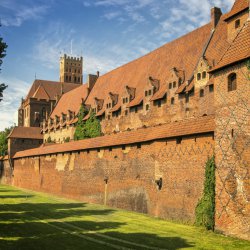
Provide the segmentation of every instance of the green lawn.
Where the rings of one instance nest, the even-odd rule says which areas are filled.
[[[49,195],[18,189],[8,186],[0,185],[0,249],[22,249],[26,250],[31,249],[41,249],[45,250],[50,249],[54,250],[59,249],[131,249],[241,249],[250,249],[250,242],[222,236],[204,230],[200,228],[168,222],[163,220],[157,219],[141,214],[106,207],[98,205],[82,203]]]

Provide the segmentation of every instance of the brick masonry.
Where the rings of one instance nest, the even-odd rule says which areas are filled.
[[[215,96],[216,114],[215,119],[216,123],[215,138],[216,166],[217,166],[216,177],[216,229],[225,233],[241,237],[246,239],[250,239],[250,154],[250,102],[249,98],[250,88],[249,73],[244,62],[235,66],[219,72],[216,76],[215,89]],[[233,72],[237,74],[237,89],[234,91],[227,92],[227,76]]]
[[[213,155],[214,142],[212,133],[207,135],[197,136],[183,137],[181,142],[173,139],[160,140],[142,144],[122,146],[117,147],[78,152],[36,157],[22,158],[15,160],[14,180],[14,185],[19,187],[61,195],[66,197],[75,198],[87,202],[91,202],[135,211],[149,214],[154,216],[171,219],[179,221],[194,222],[195,218],[195,207],[203,192],[204,167],[208,157]],[[156,183],[161,177],[164,182],[160,191]]]

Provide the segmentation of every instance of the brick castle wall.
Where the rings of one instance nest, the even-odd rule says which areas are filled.
[[[87,202],[91,202],[150,214],[151,215],[181,221],[186,221],[193,222],[195,218],[195,209],[198,199],[202,196],[204,176],[204,168],[208,157],[213,155],[214,142],[212,134],[200,136],[186,137],[179,141],[175,139],[169,139],[134,145],[129,145],[103,149],[52,155],[17,159],[15,160],[14,181],[15,186],[51,193],[81,200]],[[155,181],[160,179],[162,177],[163,184],[160,191]],[[107,183],[103,180],[107,179]]]
[[[216,213],[215,217],[216,223],[216,229],[225,233],[250,240],[250,150],[250,102],[249,98],[250,88],[249,72],[244,64],[231,67],[216,74],[215,91],[215,96],[216,114],[215,119],[216,123],[215,136],[216,174]],[[233,72],[237,74],[237,89],[233,91],[228,92],[227,79],[228,75]]]
[[[12,183],[12,170],[10,164],[9,159],[4,159],[6,160],[0,160],[0,183],[3,184],[11,185]]]

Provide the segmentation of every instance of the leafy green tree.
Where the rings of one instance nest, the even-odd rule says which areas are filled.
[[[76,129],[74,135],[74,140],[80,140],[86,138],[85,127],[85,121],[84,123],[83,118],[87,115],[88,111],[85,109],[83,105],[81,105],[78,115],[78,121],[76,125]]]
[[[96,117],[94,112],[92,111],[91,111],[89,119],[87,120],[85,124],[86,138],[92,138],[97,137],[101,135],[101,127],[100,122]]]
[[[10,133],[12,129],[12,127],[8,128],[4,129],[6,130],[0,132],[0,156],[4,156],[7,155],[8,151],[8,142],[7,137]]]
[[[7,45],[4,41],[3,43],[3,39],[4,38],[0,37],[0,68],[3,62],[3,60],[2,60],[6,55],[6,50],[8,46]],[[0,83],[0,100],[1,102],[3,95],[3,91],[7,88],[7,84],[6,86],[3,82],[1,85]],[[1,72],[1,67],[0,70]]]
[[[74,140],[80,140],[88,138],[93,138],[101,135],[101,128],[100,121],[96,118],[95,114],[96,113],[91,110],[90,113],[90,117],[86,120],[88,121],[83,121],[83,119],[87,114],[88,112],[82,105],[78,114],[78,120],[74,136]]]

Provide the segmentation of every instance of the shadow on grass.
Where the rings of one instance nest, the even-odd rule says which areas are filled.
[[[0,195],[0,199],[12,199],[10,198],[16,199],[21,198],[19,199],[27,198],[25,199],[33,197],[35,195]]]
[[[119,232],[123,226],[127,226],[125,222],[107,221],[106,215],[112,214],[116,210],[109,209],[91,210],[82,203],[30,203],[11,204],[0,204],[0,249],[23,249],[27,250],[32,249],[51,249],[55,250],[60,249],[92,249],[96,250],[103,249],[133,249],[151,249],[147,247],[153,247],[165,249],[175,249],[192,247],[193,246],[181,237],[160,237],[156,234],[138,233],[125,233]],[[88,216],[92,216],[91,221]]]
[[[0,204],[0,208],[1,214],[0,218],[6,219],[10,221],[20,219],[20,220],[31,221],[37,220],[37,216],[40,220],[53,219],[65,219],[68,217],[80,217],[84,216],[105,215],[110,214],[116,210],[111,209],[91,210],[84,208],[87,206],[83,203],[30,203],[26,203],[14,204]],[[15,214],[15,216],[12,215]]]

